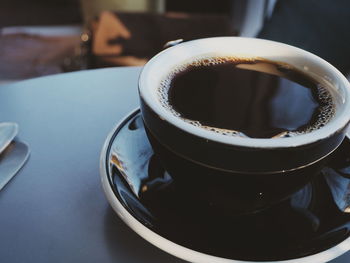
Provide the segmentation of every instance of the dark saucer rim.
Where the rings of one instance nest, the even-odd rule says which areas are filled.
[[[135,214],[124,201],[116,188],[110,173],[109,166],[109,154],[114,141],[120,131],[128,121],[140,113],[140,109],[138,108],[132,111],[123,118],[112,130],[106,140],[101,153],[100,164],[100,171],[102,183],[106,196],[111,206],[122,220],[134,231],[149,242],[161,249],[177,257],[194,262],[203,262],[209,260],[212,262],[266,262],[264,261],[248,261],[229,258],[223,258],[219,256],[211,255],[180,245],[172,241],[162,234],[155,231],[150,227],[148,227],[146,222],[135,215]],[[346,247],[350,247],[350,236],[344,240],[325,250],[303,257],[282,260],[270,261],[273,262],[284,262],[288,263],[297,262],[327,262],[347,252]],[[157,241],[153,240],[147,235],[142,232],[144,231],[152,232],[157,237]],[[135,219],[139,225],[135,227]],[[169,246],[173,246],[176,248],[169,249]],[[167,244],[161,244],[159,240],[160,238],[163,243]],[[145,229],[140,230],[140,225]],[[110,191],[112,192],[113,196],[110,196]],[[134,223],[129,223],[131,219]],[[183,250],[182,253],[178,250]]]

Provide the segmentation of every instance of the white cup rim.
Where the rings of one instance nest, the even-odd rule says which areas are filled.
[[[263,39],[239,37],[214,37],[188,41],[167,49],[161,52],[150,60],[144,67],[139,78],[139,93],[142,100],[163,120],[186,132],[205,139],[233,146],[256,148],[280,148],[295,147],[310,144],[328,138],[333,134],[346,127],[350,120],[350,85],[348,81],[336,68],[326,61],[315,55],[302,49],[285,44]],[[176,116],[163,106],[157,96],[157,90],[160,86],[161,80],[174,69],[185,61],[204,56],[208,54],[213,54],[219,56],[256,57],[264,58],[270,60],[287,63],[312,76],[321,82],[327,83],[334,95],[337,95],[337,107],[335,116],[323,127],[308,133],[286,138],[251,138],[228,136],[195,126]]]

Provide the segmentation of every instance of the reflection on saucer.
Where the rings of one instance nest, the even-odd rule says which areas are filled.
[[[344,177],[334,169],[332,168],[327,167],[321,172],[323,172],[326,180],[330,188],[333,198],[334,201],[340,210],[345,213],[350,213],[350,179]]]

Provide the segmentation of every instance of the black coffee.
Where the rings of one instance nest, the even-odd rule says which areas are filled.
[[[223,134],[259,138],[286,137],[306,133],[319,128],[326,124],[333,115],[334,111],[334,105],[332,97],[328,90],[308,76],[288,65],[264,60],[249,60],[229,58],[210,58],[197,61],[177,69],[164,80],[160,89],[161,99],[164,105],[176,115],[193,124]]]

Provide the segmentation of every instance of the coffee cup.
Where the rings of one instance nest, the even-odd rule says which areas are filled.
[[[287,198],[307,184],[327,163],[327,159],[343,141],[350,119],[350,85],[346,78],[335,68],[324,60],[304,50],[286,44],[260,39],[233,37],[218,37],[195,40],[179,44],[161,52],[150,60],[142,70],[139,80],[139,91],[141,110],[145,128],[153,149],[166,169],[185,194],[191,195],[199,201],[210,202],[222,209],[221,204],[233,203],[231,207],[224,208],[237,213],[255,212],[275,204]],[[169,98],[170,91],[176,95],[178,87],[171,84],[177,76],[187,74],[189,66],[193,72],[200,68],[216,65],[226,65],[230,63],[248,68],[252,65],[260,65],[277,68],[281,72],[292,71],[284,76],[289,79],[297,74],[296,82],[300,84],[310,80],[316,88],[304,89],[314,94],[320,86],[328,94],[327,101],[331,98],[331,103],[328,107],[326,121],[320,111],[315,116],[315,107],[311,109],[312,114],[307,113],[316,125],[301,125],[299,130],[294,131],[275,129],[270,137],[260,136],[267,133],[251,133],[249,129],[247,134],[258,134],[258,137],[248,136],[243,132],[224,127],[217,127],[215,122],[204,126],[201,120],[186,118],[173,107]],[[235,111],[219,112],[219,115],[236,115]],[[288,102],[292,97],[286,91],[284,100]],[[251,104],[243,103],[246,109],[253,108]],[[186,89],[190,89],[197,84],[191,82]],[[252,71],[265,72],[260,68],[253,68]],[[240,94],[248,91],[240,91],[238,87],[233,87]],[[318,116],[322,115],[324,119],[314,120]],[[212,109],[202,108],[198,112],[204,109],[210,113]],[[180,104],[186,95],[178,99]],[[236,81],[233,76],[229,81]],[[200,98],[209,97],[201,94]],[[256,90],[251,90],[253,95]],[[226,70],[222,66],[221,71]]]

